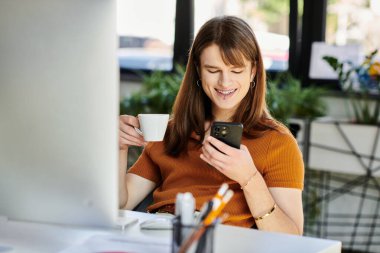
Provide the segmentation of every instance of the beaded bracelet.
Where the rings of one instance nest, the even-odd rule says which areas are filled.
[[[256,170],[250,177],[244,185],[240,187],[242,189],[247,186],[250,181],[255,177],[258,172],[258,170]]]
[[[274,204],[271,210],[265,214],[261,216],[257,217],[253,217],[255,221],[261,220],[265,218],[271,214],[273,213],[277,206],[275,205],[277,204]]]

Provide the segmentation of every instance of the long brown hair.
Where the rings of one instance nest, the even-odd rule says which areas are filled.
[[[252,66],[256,66],[256,74],[254,78],[256,86],[252,88],[243,99],[240,104],[233,117],[233,122],[241,122],[244,127],[244,135],[249,138],[255,138],[259,136],[266,130],[271,129],[275,129],[277,124],[269,114],[265,100],[266,88],[266,75],[263,63],[261,52],[254,34],[251,28],[246,22],[239,18],[231,16],[224,16],[211,19],[202,26],[194,40],[191,48],[184,77],[173,107],[172,116],[167,133],[164,139],[167,154],[173,156],[177,156],[183,153],[187,153],[187,147],[191,133],[194,131],[200,136],[199,144],[201,144],[205,134],[205,120],[213,120],[213,116],[211,110],[211,101],[204,92],[202,88],[197,85],[197,82],[200,78],[198,71],[200,62],[200,56],[203,50],[212,44],[218,45],[220,49],[223,61],[227,64],[235,65],[239,66],[244,65],[244,58],[250,61]]]

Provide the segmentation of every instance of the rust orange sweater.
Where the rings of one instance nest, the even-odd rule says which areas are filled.
[[[193,134],[189,142],[189,149],[188,155],[183,154],[176,159],[165,154],[164,149],[163,142],[149,143],[137,161],[127,173],[133,173],[157,183],[157,187],[153,194],[154,200],[153,204],[148,207],[148,212],[166,205],[175,203],[176,194],[179,192],[191,192],[194,196],[196,200],[196,207],[198,211],[204,202],[210,200],[223,182],[228,183],[230,188],[235,192],[233,198],[225,207],[224,212],[228,213],[233,216],[238,215],[248,216],[249,218],[243,220],[226,223],[226,224],[248,227],[252,227],[254,222],[242,191],[239,184],[228,178],[212,167],[200,159],[201,149],[196,144],[196,139],[200,137]],[[276,130],[267,130],[262,137],[255,139],[248,139],[243,137],[242,144],[247,146],[258,170],[264,179],[268,187],[278,187],[303,189],[304,167],[301,153],[295,140],[287,129],[280,129],[280,131]]]

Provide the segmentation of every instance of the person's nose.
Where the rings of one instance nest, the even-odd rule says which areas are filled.
[[[219,85],[226,87],[230,86],[232,82],[231,79],[230,73],[227,72],[229,71],[224,71],[222,72],[221,72],[219,80]]]

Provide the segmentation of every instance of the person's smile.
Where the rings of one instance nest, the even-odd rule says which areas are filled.
[[[215,88],[216,93],[217,91],[218,96],[219,96],[225,100],[232,97],[235,93],[238,90],[236,89],[221,89]]]

